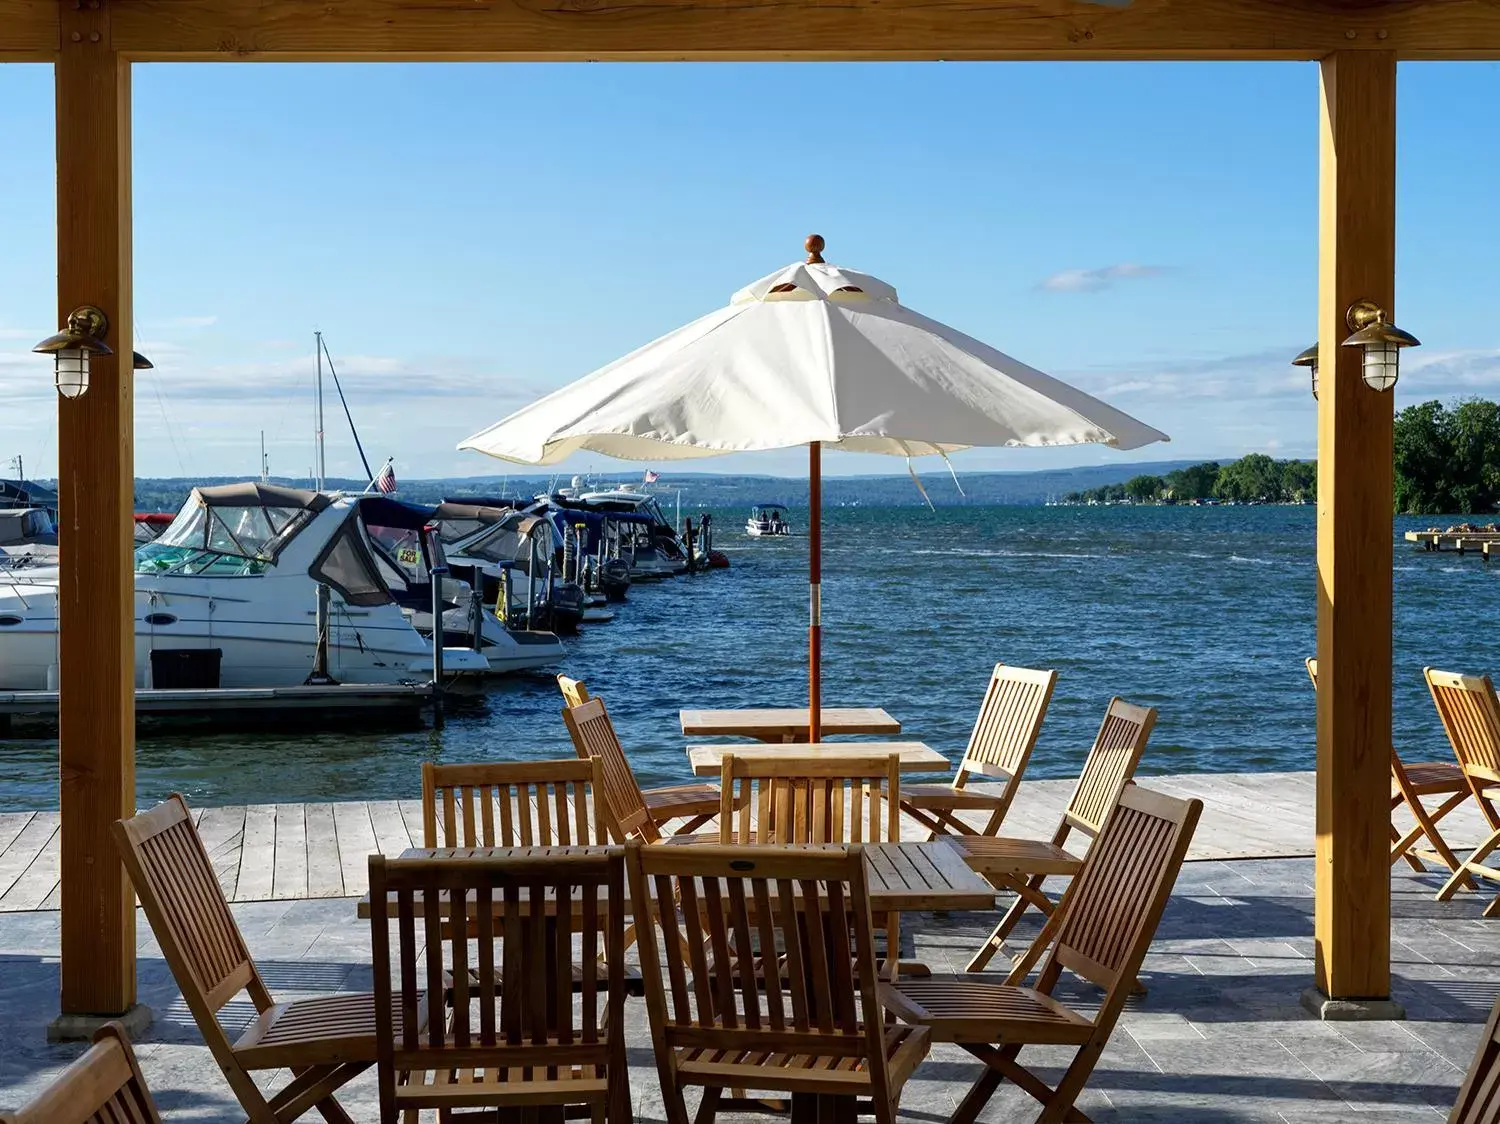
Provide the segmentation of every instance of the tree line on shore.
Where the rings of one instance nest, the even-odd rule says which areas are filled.
[[[1434,400],[1408,407],[1396,413],[1394,437],[1394,496],[1398,514],[1489,514],[1500,506],[1500,403],[1472,397],[1447,404]],[[1257,452],[1225,465],[1210,461],[1158,475],[1139,475],[1126,481],[1066,494],[1063,503],[1191,503],[1209,500],[1243,503],[1304,503],[1316,500],[1316,460],[1276,460]]]
[[[1138,475],[1124,482],[1070,493],[1062,501],[1070,504],[1151,503],[1196,503],[1208,500],[1241,503],[1299,503],[1313,501],[1316,491],[1316,462],[1301,460],[1274,460],[1266,454],[1248,455],[1228,464],[1210,461],[1178,469],[1163,475]]]

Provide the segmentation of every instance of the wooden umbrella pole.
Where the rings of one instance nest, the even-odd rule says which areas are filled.
[[[821,521],[821,444],[815,441],[809,444],[810,512],[809,516],[810,562],[809,688],[809,742],[816,743],[821,739]]]

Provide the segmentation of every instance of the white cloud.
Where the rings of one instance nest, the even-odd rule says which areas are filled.
[[[1067,269],[1054,274],[1040,282],[1039,289],[1056,292],[1098,292],[1114,286],[1117,282],[1155,277],[1167,272],[1166,267],[1133,263],[1120,263],[1091,269]]]

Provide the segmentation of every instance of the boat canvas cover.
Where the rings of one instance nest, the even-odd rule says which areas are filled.
[[[164,551],[171,548],[271,563],[299,531],[332,501],[322,494],[259,484],[247,484],[194,490],[178,515],[151,545]]]
[[[196,488],[192,494],[203,505],[209,507],[243,507],[250,506],[305,509],[315,513],[320,512],[331,504],[332,498],[324,493],[259,482],[242,483]]]

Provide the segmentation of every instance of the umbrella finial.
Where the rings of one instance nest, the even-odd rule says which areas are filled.
[[[804,247],[808,253],[806,264],[824,264],[822,253],[826,244],[823,236],[816,234],[811,234],[805,239]]]

